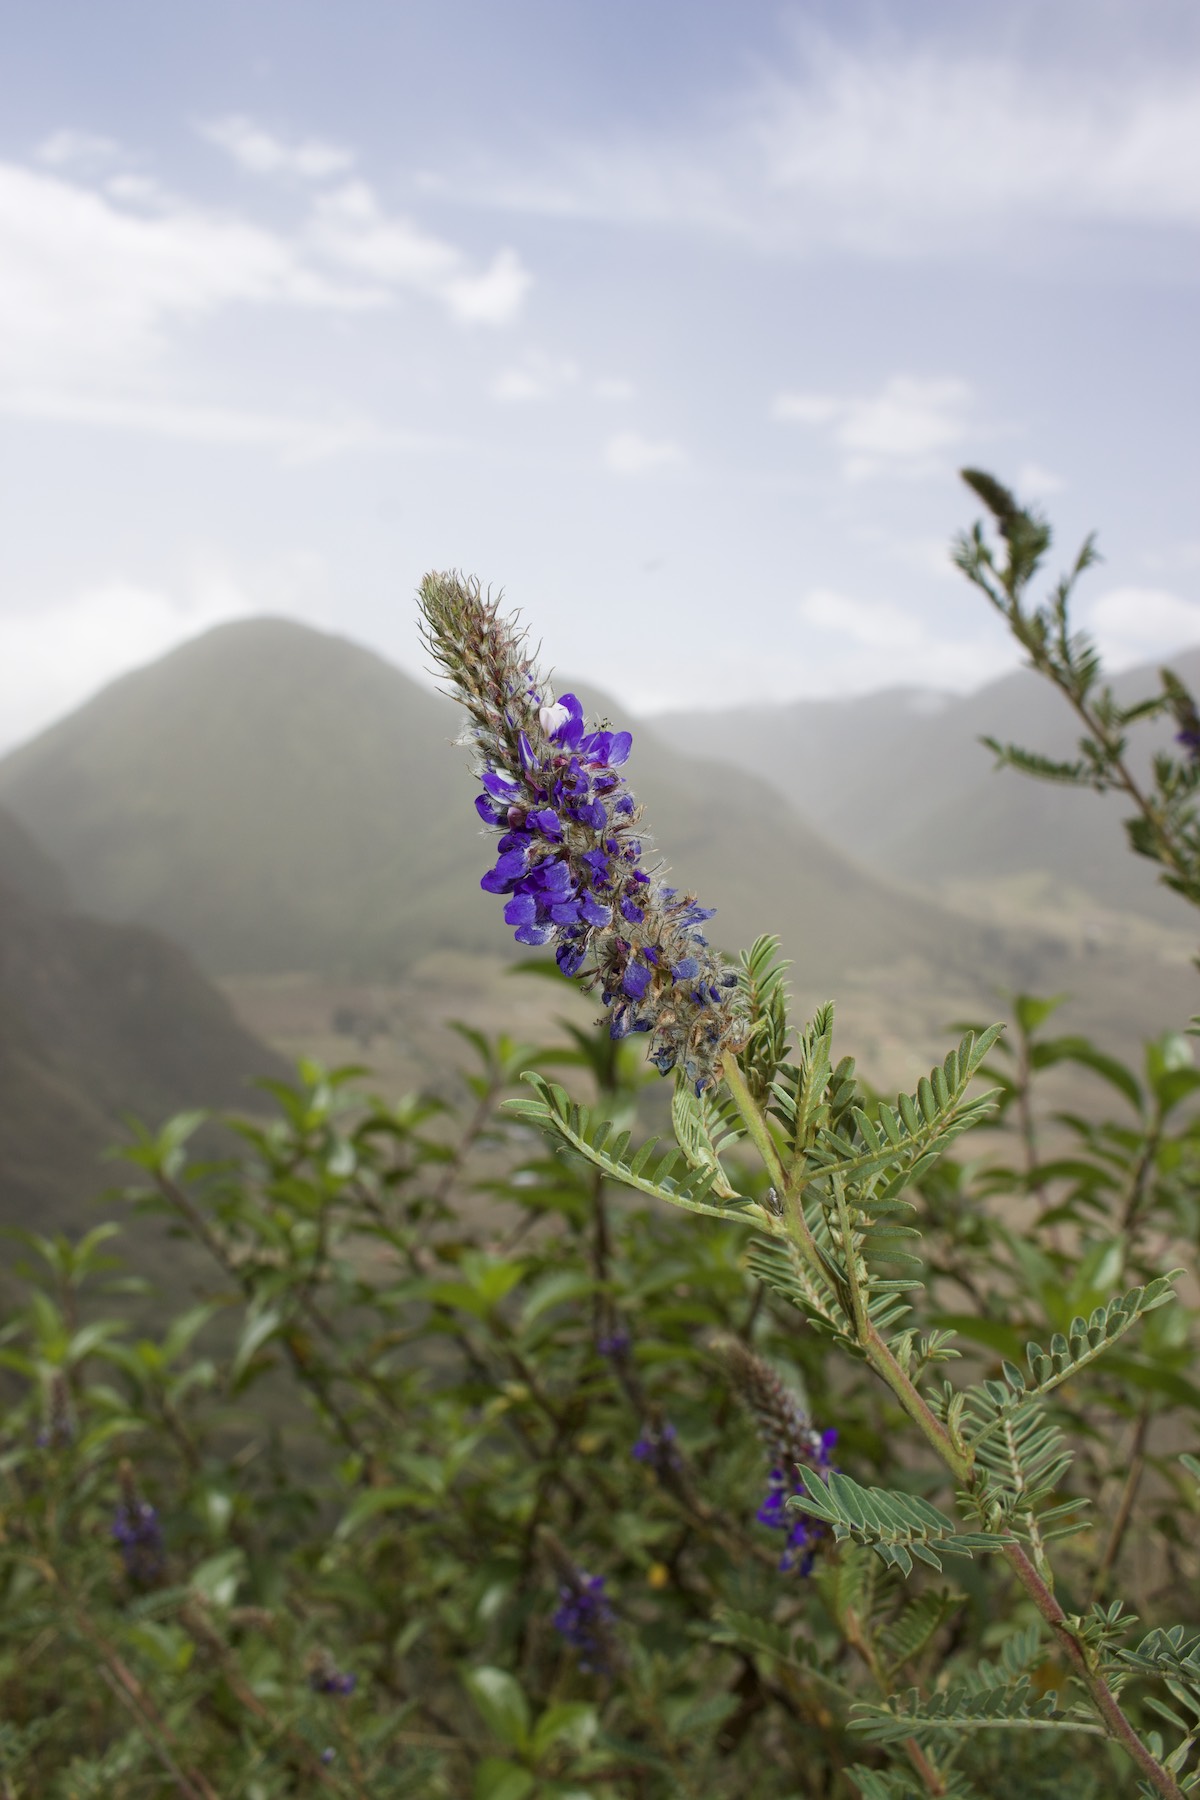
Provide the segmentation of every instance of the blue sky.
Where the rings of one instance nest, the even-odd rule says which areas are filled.
[[[897,681],[969,689],[1012,664],[1004,634],[947,566],[945,545],[973,512],[953,473],[964,461],[990,468],[1052,511],[1063,555],[1094,525],[1106,556],[1081,611],[1118,663],[1200,642],[1196,325],[1200,267],[1200,9],[1173,3],[716,5],[697,0],[338,0],[46,0],[36,8],[4,0],[0,127],[0,745],[18,742],[117,673],[222,619],[271,610],[343,632],[418,670],[411,593],[426,567],[459,566],[507,589],[557,662],[643,709],[865,691]]]

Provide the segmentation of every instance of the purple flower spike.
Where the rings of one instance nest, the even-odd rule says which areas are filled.
[[[605,1577],[591,1576],[580,1569],[571,1584],[564,1584],[559,1591],[559,1605],[553,1616],[554,1627],[579,1656],[581,1670],[586,1673],[610,1673],[614,1658],[613,1609],[605,1593]]]
[[[644,869],[637,806],[621,772],[632,750],[632,733],[603,725],[587,731],[582,704],[573,692],[556,699],[524,648],[523,637],[478,586],[451,575],[430,575],[422,585],[425,643],[472,721],[469,733],[483,790],[474,800],[479,819],[498,834],[496,863],[481,879],[483,890],[505,896],[505,919],[522,945],[553,944],[559,969],[604,992],[613,1038],[635,1029],[649,1035],[649,1060],[664,1073],[679,1066],[698,1092],[720,1079],[723,1057],[746,1038],[746,1006],[741,986],[696,930],[712,913]]]

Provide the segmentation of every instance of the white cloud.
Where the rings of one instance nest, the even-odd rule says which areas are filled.
[[[777,420],[815,426],[830,424],[841,415],[847,403],[828,395],[784,392],[778,395],[771,404],[771,416]]]
[[[1034,462],[1026,462],[1017,468],[1014,485],[1017,493],[1022,499],[1044,500],[1061,492],[1067,487],[1066,479]]]
[[[309,463],[353,451],[422,452],[453,447],[455,440],[406,431],[356,417],[322,419],[192,403],[43,390],[23,395],[10,395],[3,405],[9,415],[127,431],[192,442],[261,448],[276,451],[286,464]]]
[[[927,474],[941,471],[941,454],[965,439],[967,428],[966,413],[973,394],[966,382],[953,378],[917,378],[896,374],[874,396],[837,396],[809,393],[781,393],[773,401],[770,412],[775,419],[828,430],[843,455],[843,472],[852,479],[883,473]]]
[[[37,146],[34,153],[37,160],[56,168],[76,166],[93,172],[124,160],[124,152],[114,140],[101,135],[67,128],[63,128],[52,133]]]
[[[512,248],[500,249],[482,271],[472,271],[464,253],[455,246],[426,232],[405,218],[387,214],[366,182],[354,181],[319,196],[305,237],[317,255],[345,270],[394,287],[422,292],[445,303],[452,315],[465,323],[508,324],[519,312],[532,279]]]
[[[1082,623],[1095,638],[1107,664],[1115,670],[1171,653],[1200,642],[1200,604],[1165,590],[1123,586],[1101,595],[1087,608]]]
[[[494,157],[454,185],[475,200],[514,210],[713,230],[804,255],[839,247],[870,257],[902,258],[947,252],[1013,259],[1045,245],[1047,228],[1126,225],[1190,229],[1200,223],[1200,73],[1194,66],[1146,63],[1102,74],[1009,56],[924,48],[882,33],[872,42],[846,45],[800,25],[791,62],[723,97],[724,126],[714,129],[710,112],[699,129],[558,143],[538,167],[496,169]]]
[[[811,589],[797,604],[797,614],[804,625],[833,639],[840,638],[854,644],[853,654],[839,663],[839,682],[845,691],[868,691],[876,687],[913,684],[925,687],[968,690],[995,676],[1013,658],[999,657],[993,644],[963,640],[951,641],[933,633],[921,618],[889,601],[864,600],[826,588]]]
[[[599,400],[612,403],[624,403],[636,398],[637,390],[635,384],[626,377],[598,377],[592,384],[592,394]]]
[[[379,296],[309,268],[286,240],[237,216],[205,212],[180,203],[157,215],[133,213],[81,185],[11,165],[0,165],[0,262],[6,274],[0,290],[0,394],[102,386],[125,381],[157,360],[169,325],[233,303],[354,308],[378,302]]]
[[[328,568],[318,555],[294,551],[236,571],[221,562],[196,564],[165,587],[116,574],[25,612],[0,614],[0,755],[78,706],[113,679],[161,656],[204,631],[236,619],[266,614],[287,616],[326,629],[337,629],[336,602]]]
[[[231,115],[207,122],[200,127],[202,135],[225,152],[247,172],[262,175],[285,174],[308,180],[321,180],[346,173],[355,165],[355,153],[346,147],[315,138],[285,142],[245,116]]]
[[[686,460],[682,448],[673,441],[648,439],[637,433],[631,431],[616,434],[609,439],[604,449],[604,463],[609,470],[622,475],[641,475],[681,464]]]
[[[415,291],[463,322],[506,323],[519,309],[531,279],[512,250],[503,250],[479,268],[458,247],[386,214],[365,184],[353,183],[319,197],[310,218],[291,235],[261,226],[238,213],[202,209],[170,193],[145,175],[119,174],[101,191],[51,171],[0,163],[0,409],[67,418],[76,402],[80,417],[98,420],[101,400],[148,419],[155,405],[168,428],[181,431],[187,417],[207,436],[203,409],[175,406],[161,391],[171,372],[168,354],[182,325],[233,306],[304,308],[350,312],[387,307],[399,291]],[[287,423],[284,434],[312,436],[312,427]],[[261,435],[260,424],[251,417],[243,436]]]
[[[194,591],[180,604],[159,590],[118,578],[97,584],[66,600],[33,613],[0,616],[0,720],[4,721],[1,749],[12,746],[82,702],[110,680],[213,625],[255,610],[245,596],[227,582],[208,582]]]
[[[578,383],[580,372],[577,364],[570,359],[553,357],[537,352],[531,352],[519,363],[500,372],[491,384],[490,391],[493,398],[503,402],[525,402],[551,399]]]
[[[766,82],[748,109],[747,126],[761,153],[767,187],[823,212],[830,227],[841,215],[843,239],[864,248],[903,251],[906,233],[964,227],[975,239],[1001,217],[1195,226],[1200,218],[1200,79],[1194,69],[1133,71],[1103,79],[1018,65],[999,56],[956,56],[917,49],[898,52],[895,43],[848,51],[815,32],[800,36],[800,73]]]

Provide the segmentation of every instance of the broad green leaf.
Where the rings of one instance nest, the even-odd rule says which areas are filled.
[[[494,1736],[518,1751],[527,1751],[530,1743],[530,1718],[528,1702],[520,1685],[510,1673],[497,1667],[485,1665],[464,1671],[463,1680],[477,1709]]]
[[[539,1759],[557,1743],[566,1743],[577,1749],[584,1749],[595,1735],[598,1723],[596,1708],[590,1703],[578,1701],[563,1701],[550,1706],[538,1720],[532,1736],[532,1748],[535,1759]]]
[[[472,1800],[526,1800],[535,1787],[535,1778],[527,1769],[504,1759],[488,1756],[477,1765],[472,1792]],[[561,980],[561,975],[555,967],[556,976]]]

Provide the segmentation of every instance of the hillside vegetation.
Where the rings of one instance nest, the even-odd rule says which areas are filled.
[[[994,758],[979,738],[1015,741],[1061,759],[1075,755],[1079,727],[1054,691],[1030,671],[1020,669],[963,698],[918,689],[897,689],[841,701],[801,701],[709,712],[671,712],[654,717],[654,730],[677,749],[715,754],[771,783],[795,812],[881,875],[931,886],[995,876],[1049,875],[1106,907],[1174,925],[1183,919],[1178,901],[1159,886],[1154,867],[1125,853],[1119,822],[1129,808],[1117,797],[1074,793],[994,771]],[[1153,666],[1127,671],[1112,681],[1121,704],[1157,686]],[[1147,727],[1134,759],[1143,767],[1147,749],[1170,741],[1170,726]],[[1170,659],[1185,683],[1200,680],[1200,651]]]
[[[0,811],[0,1130],[0,1223],[34,1225],[45,1231],[87,1225],[96,1196],[111,1177],[101,1157],[128,1112],[154,1119],[186,1105],[246,1106],[252,1078],[284,1073],[280,1059],[241,1025],[224,997],[178,946],[150,929],[104,921],[65,909],[67,880],[15,821]],[[131,1253],[137,1267],[158,1266],[162,1233],[153,1229]]]
[[[368,650],[294,623],[263,618],[223,626],[123,679],[0,763],[0,798],[62,865],[81,904],[98,915],[168,931],[212,973],[226,976],[312,972],[391,980],[434,951],[511,953],[510,936],[478,880],[488,858],[472,808],[465,758],[447,749],[458,728],[449,704]],[[1033,932],[973,921],[876,874],[814,830],[763,776],[666,743],[657,730],[636,722],[631,778],[656,839],[680,880],[719,909],[713,935],[731,948],[765,927],[777,932],[795,963],[799,991],[813,999],[858,985],[889,993],[935,982],[948,1007],[983,1006],[996,987],[1082,988],[1084,965],[1052,925]],[[1103,955],[1086,963],[1090,1030],[1145,1013],[1148,1029],[1175,980],[1171,969]],[[955,758],[919,759],[910,778],[892,758],[882,785],[894,829],[962,789]],[[866,805],[849,793],[835,824],[844,844],[863,851],[870,837]],[[595,715],[618,713],[605,695],[582,693]],[[736,744],[716,730],[709,749],[733,754]]]

